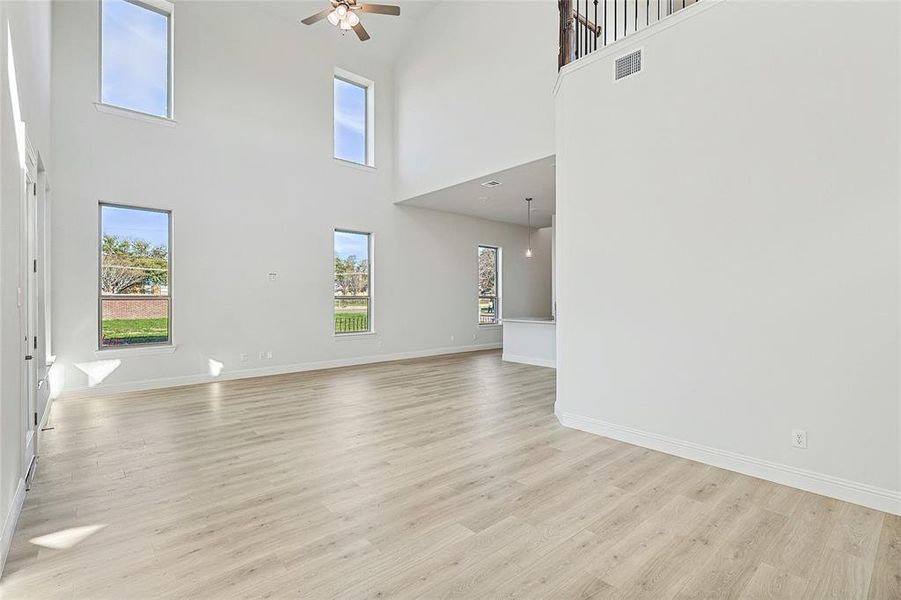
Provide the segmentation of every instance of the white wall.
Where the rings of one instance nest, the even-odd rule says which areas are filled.
[[[554,154],[553,88],[557,73],[558,23],[557,3],[552,0],[518,0],[514,2],[441,2],[420,22],[396,64],[398,133],[397,198],[407,199]]]
[[[24,417],[21,401],[21,380],[22,358],[20,350],[17,299],[20,236],[22,163],[17,145],[12,107],[13,101],[7,64],[7,31],[11,36],[16,75],[18,103],[32,145],[49,165],[50,145],[50,100],[51,12],[49,2],[3,1],[0,5],[0,22],[2,42],[0,53],[0,87],[2,91],[0,102],[0,529],[0,566],[4,558],[11,528],[17,515],[16,493],[24,474],[22,470],[24,442],[21,429]]]
[[[899,4],[884,2],[742,2],[702,3],[567,70],[557,94],[557,192],[558,412],[565,423],[890,510],[901,511],[899,464]],[[643,73],[612,84],[613,59],[643,46]],[[791,430],[807,430],[809,449],[791,448]]]
[[[96,354],[98,201],[172,209],[174,228],[173,254],[174,338],[179,347],[174,354],[125,357],[100,388],[193,381],[208,375],[208,359],[223,362],[223,376],[254,369],[287,370],[317,363],[435,351],[500,342],[500,330],[476,326],[476,245],[484,242],[504,247],[505,312],[546,314],[550,301],[549,246],[544,261],[527,261],[522,254],[527,238],[526,228],[394,205],[394,86],[392,65],[367,53],[366,46],[324,30],[304,29],[278,11],[260,10],[257,2],[177,2],[175,31],[175,128],[97,112],[98,14],[96,2],[69,2],[54,5],[54,228],[54,346],[69,389],[84,388],[89,380],[81,369],[106,358]],[[334,339],[332,332],[333,255],[332,233],[336,227],[375,232],[375,336]],[[376,170],[338,165],[332,158],[332,74],[336,65],[376,81]],[[272,361],[257,360],[260,351],[273,351]],[[270,270],[280,273],[277,283],[267,281]],[[238,361],[243,352],[251,358],[245,365]]]

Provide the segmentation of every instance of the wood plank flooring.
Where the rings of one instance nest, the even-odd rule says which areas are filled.
[[[23,598],[718,598],[901,599],[901,518],[562,427],[554,417],[555,371],[501,362],[499,352],[483,352],[93,398],[69,398],[55,403],[33,489],[28,494],[0,588],[4,600]]]

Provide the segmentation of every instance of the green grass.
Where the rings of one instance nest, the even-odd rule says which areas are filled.
[[[159,343],[168,341],[168,318],[160,318],[156,319],[118,319],[102,320],[102,334],[105,345]]]

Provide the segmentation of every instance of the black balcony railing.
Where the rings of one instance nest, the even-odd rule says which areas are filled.
[[[335,333],[345,333],[366,332],[369,330],[368,323],[368,315],[364,314],[358,315],[350,315],[352,316],[338,315],[335,316]]]
[[[497,307],[497,296],[479,296],[479,324],[495,324],[498,322]]]
[[[366,296],[335,296],[335,333],[364,333],[370,331],[370,299]]]
[[[645,28],[680,10],[697,2],[699,0],[558,0],[560,20],[559,27],[559,47],[558,64],[559,68],[607,45]]]

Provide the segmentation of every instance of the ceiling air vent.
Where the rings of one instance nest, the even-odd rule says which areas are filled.
[[[642,59],[641,50],[637,50],[629,54],[615,60],[615,79],[617,81],[641,71]]]
[[[483,182],[480,186],[487,187],[494,187],[502,185],[501,182],[499,182],[495,180],[488,180],[490,181]]]

